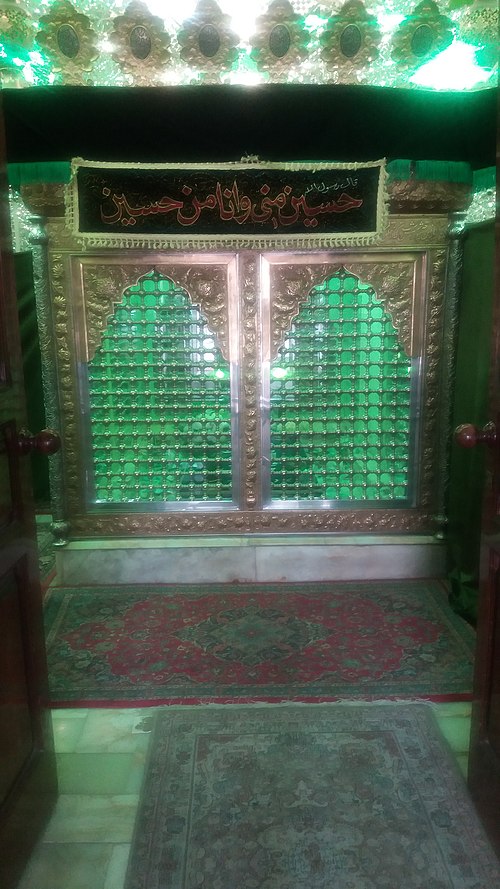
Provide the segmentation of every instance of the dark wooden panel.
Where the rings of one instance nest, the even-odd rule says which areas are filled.
[[[23,637],[22,628],[22,614],[19,599],[20,590],[14,570],[10,570],[7,575],[0,579],[0,625],[2,629],[2,644],[0,648],[0,674],[2,681],[0,688],[0,805],[4,802],[12,789],[19,774],[26,766],[33,750],[34,741],[32,731],[28,689],[26,681],[26,641]]]
[[[31,852],[50,814],[57,792],[57,785],[48,700],[47,679],[42,614],[42,602],[36,555],[35,526],[30,486],[29,461],[19,456],[16,446],[17,430],[26,424],[17,309],[9,228],[1,102],[0,92],[0,629],[1,633],[0,656],[0,889],[15,889]]]

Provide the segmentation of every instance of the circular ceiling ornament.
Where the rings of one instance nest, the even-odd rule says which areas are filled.
[[[425,0],[416,6],[412,14],[406,17],[395,32],[392,43],[392,58],[401,66],[406,69],[411,69],[419,66],[428,61],[452,43],[454,35],[454,25],[451,19],[441,14],[437,3],[432,0]]]
[[[53,72],[61,74],[64,83],[78,83],[89,82],[85,75],[92,69],[94,61],[98,58],[99,52],[96,45],[97,39],[97,33],[92,29],[90,19],[86,16],[77,12],[73,6],[66,0],[57,0],[50,6],[50,12],[40,18],[40,29],[37,33],[36,40],[51,59]]]
[[[310,37],[303,25],[303,18],[295,13],[291,3],[286,0],[274,0],[268,8],[267,13],[257,18],[256,22],[257,30],[251,39],[252,50],[250,55],[260,70],[270,72],[274,81],[278,75],[286,75],[292,67],[299,64],[307,55],[307,47]]]
[[[127,6],[123,15],[115,17],[112,21],[113,29],[109,37],[110,42],[113,46],[112,55],[124,72],[132,77],[134,84],[150,86],[155,84],[170,60],[170,35],[165,31],[162,19],[150,13],[145,3],[135,0]]]
[[[197,68],[207,75],[209,79],[231,69],[237,60],[239,37],[229,28],[231,17],[223,13],[215,0],[199,0],[194,13],[192,17],[183,22],[181,31],[177,33],[177,39],[181,47],[180,55],[183,61],[193,68]]]
[[[369,15],[362,0],[349,0],[341,8],[338,14],[329,18],[326,28],[320,38],[322,58],[328,67],[334,67],[341,70],[343,75],[354,74],[367,66],[378,57],[381,32],[375,16]]]

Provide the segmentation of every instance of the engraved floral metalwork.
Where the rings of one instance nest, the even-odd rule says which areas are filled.
[[[31,251],[33,266],[33,277],[37,316],[38,337],[40,346],[42,380],[46,421],[47,426],[57,430],[61,428],[57,382],[56,343],[53,333],[53,312],[50,295],[47,249],[47,236],[44,229],[42,219],[31,217],[31,229],[28,246]],[[63,455],[61,450],[48,461],[51,498],[51,510],[54,521],[58,521],[64,514],[64,492]]]
[[[401,213],[390,217],[384,235],[382,245],[389,248],[393,247],[418,248],[427,248],[445,245],[447,241],[448,219],[447,214],[425,215],[414,215],[410,213]]]
[[[436,527],[436,520],[433,512],[412,510],[324,510],[317,512],[298,510],[292,512],[248,510],[232,514],[210,513],[188,515],[184,513],[125,515],[77,515],[71,523],[72,535],[76,537],[161,537],[167,534],[176,536],[246,534],[307,533],[427,533]]]
[[[408,357],[415,357],[420,353],[421,343],[416,335],[415,324],[416,317],[415,306],[415,291],[414,286],[415,262],[399,262],[395,260],[390,262],[357,264],[351,261],[348,266],[348,271],[356,275],[359,279],[369,283],[374,287],[376,296],[380,301],[389,316],[396,331],[399,343]]]
[[[37,215],[53,218],[58,217],[63,217],[65,210],[65,192],[66,186],[62,183],[32,183],[21,185],[20,192],[23,202],[27,208]]]
[[[354,74],[368,65],[378,57],[381,34],[376,17],[369,14],[361,0],[349,0],[341,8],[338,14],[330,17],[326,28],[319,39],[322,47],[321,56],[327,65],[341,69],[344,74]]]
[[[437,458],[439,451],[439,433],[442,421],[441,414],[441,373],[443,357],[443,322],[445,295],[445,280],[448,249],[429,250],[429,260],[430,270],[427,301],[427,312],[425,329],[424,356],[424,388],[422,402],[424,406],[423,419],[424,436],[422,445],[421,466],[422,479],[420,503],[423,509],[433,508],[435,513],[440,509],[439,496],[439,471],[441,467]]]
[[[303,19],[296,13],[288,0],[275,0],[269,6],[266,14],[257,18],[256,22],[257,30],[251,41],[252,47],[251,56],[255,61],[259,69],[272,73],[274,80],[277,75],[285,75],[291,67],[300,63],[307,55],[307,47],[309,40],[309,34],[303,26]]]
[[[199,306],[216,338],[217,344],[224,358],[229,362],[229,326],[228,293],[227,282],[224,269],[220,267],[199,265],[192,267],[181,267],[175,269],[175,280],[185,288],[194,304]]]
[[[409,69],[419,66],[446,48],[453,41],[453,22],[447,17],[441,14],[437,3],[432,0],[423,0],[399,26],[393,38],[392,45],[392,58],[405,68]]]
[[[405,180],[392,180],[388,185],[388,193],[391,212],[434,213],[439,212],[446,213],[465,209],[470,202],[471,192],[471,186],[465,183],[456,183],[444,181],[432,181],[412,179]]]
[[[50,279],[52,302],[53,334],[56,344],[57,372],[57,385],[59,404],[59,414],[61,421],[60,432],[62,443],[62,455],[64,476],[63,495],[63,502],[58,503],[58,520],[68,520],[82,511],[81,490],[81,480],[85,471],[80,445],[81,439],[80,431],[77,425],[79,399],[76,372],[74,333],[71,314],[71,305],[67,297],[67,282],[70,278],[69,258],[60,252],[51,252],[49,256]]]
[[[170,36],[165,30],[162,19],[150,13],[145,3],[135,0],[127,6],[123,15],[118,16],[112,20],[113,29],[109,39],[113,46],[112,56],[126,74],[131,75],[135,84],[142,85],[151,85],[169,62],[170,56]]]
[[[281,347],[285,336],[294,318],[298,316],[300,310],[300,306],[308,300],[311,289],[318,277],[318,266],[292,266],[279,266],[273,270],[276,275],[272,281],[271,316],[271,337],[270,356],[272,361],[276,358]]]
[[[153,266],[144,264],[138,265],[96,265],[83,265],[82,270],[85,330],[81,332],[81,339],[86,345],[85,355],[80,356],[82,360],[91,361],[99,347],[109,319],[113,316],[116,307],[122,301],[124,290],[138,282],[139,278],[151,272]]]
[[[230,17],[222,12],[215,0],[199,0],[194,13],[192,17],[183,22],[182,28],[177,35],[177,39],[181,47],[180,55],[183,61],[192,67],[200,69],[205,75],[216,75],[232,68],[238,56],[238,49],[239,37],[230,28]]]
[[[260,325],[257,267],[256,257],[252,254],[245,254],[242,258],[241,283],[241,308],[242,328],[240,332],[242,361],[242,435],[240,459],[243,488],[242,497],[247,509],[257,509],[261,503],[261,473],[262,453],[258,394],[260,390]]]
[[[346,262],[347,266],[341,264],[293,265],[278,265],[273,268],[271,307],[271,360],[276,358],[292,322],[299,314],[301,305],[308,301],[312,287],[341,272],[353,273],[358,279],[373,285],[377,296],[390,316],[398,335],[399,342],[408,356],[415,354],[415,348],[413,330],[413,307],[414,293],[413,286],[414,268],[413,263],[392,261],[383,263],[353,261],[351,256]]]
[[[61,74],[64,83],[78,83],[86,81],[85,75],[90,72],[99,54],[96,44],[98,36],[91,26],[91,22],[88,16],[78,13],[68,0],[57,0],[50,6],[50,12],[40,18],[40,29],[37,33],[37,42],[51,57],[53,71]]]
[[[163,277],[168,277],[186,290],[193,303],[199,306],[216,338],[222,354],[229,361],[228,306],[227,286],[224,271],[221,267],[213,266],[174,264],[163,265],[141,264],[110,264],[96,262],[91,264],[84,264],[82,272],[85,313],[85,332],[82,338],[86,345],[85,361],[91,361],[101,342],[102,335],[117,305],[122,301],[124,291],[153,270]]]

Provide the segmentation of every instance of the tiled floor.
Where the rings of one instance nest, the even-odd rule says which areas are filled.
[[[58,766],[60,794],[53,817],[27,868],[18,889],[123,889],[133,827],[150,735],[152,711],[147,709],[109,710],[92,710],[77,709],[53,711],[53,720]],[[466,768],[471,706],[466,703],[432,705],[440,727],[464,773]]]

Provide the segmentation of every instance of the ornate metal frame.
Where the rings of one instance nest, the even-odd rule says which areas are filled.
[[[453,23],[451,19],[441,14],[438,4],[432,0],[424,0],[416,6],[411,14],[405,18],[398,28],[394,35],[392,43],[392,58],[406,69],[410,69],[433,57],[436,53],[446,48],[453,41]],[[419,48],[417,39],[420,33],[424,39]]]
[[[399,341],[407,356],[417,362],[425,356],[424,324],[426,271],[424,254],[418,252],[406,253],[381,253],[359,252],[352,250],[335,251],[336,261],[332,263],[331,255],[307,252],[294,255],[292,251],[287,254],[272,254],[263,257],[263,263],[269,267],[265,287],[270,305],[269,328],[265,330],[262,359],[263,366],[275,359],[294,318],[298,316],[301,304],[306,301],[313,286],[338,272],[342,268],[346,268],[358,278],[373,285],[395,327]],[[412,467],[409,502],[415,497],[419,462],[419,443],[415,443],[415,435],[418,431],[418,423],[414,423],[410,460],[417,460],[417,466]],[[425,362],[421,373],[414,376],[412,398],[417,408],[419,397],[416,387],[422,381],[416,377],[425,376]],[[262,486],[265,503],[269,498],[268,484]],[[346,509],[346,504],[332,504],[332,508]],[[267,387],[262,394],[265,404],[269,397]],[[376,506],[377,511],[382,507],[381,503]]]
[[[238,55],[237,47],[239,40],[238,36],[230,28],[230,17],[222,12],[215,0],[199,0],[195,10],[191,18],[184,21],[177,37],[178,42],[181,48],[180,57],[187,65],[200,68],[204,73],[204,78],[207,82],[213,79],[217,80],[221,72],[231,68]]]
[[[404,349],[422,363],[422,415],[417,497],[415,508],[362,507],[329,509],[324,502],[318,508],[278,509],[262,507],[261,356],[267,347],[259,294],[262,254],[244,249],[238,253],[238,313],[227,326],[227,303],[220,298],[221,288],[211,285],[214,271],[228,259],[218,252],[204,253],[194,266],[189,255],[155,251],[96,250],[83,253],[60,219],[48,222],[52,328],[55,342],[61,434],[63,441],[63,488],[57,514],[69,522],[72,538],[102,536],[259,533],[272,532],[354,532],[431,533],[439,530],[442,519],[442,485],[438,484],[442,467],[443,417],[439,414],[443,398],[443,355],[448,216],[444,215],[393,215],[382,242],[372,247],[269,254],[274,271],[268,342],[276,348],[283,330],[309,292],[312,281],[344,264],[362,279],[373,281],[393,319]],[[226,356],[239,354],[239,435],[240,499],[239,509],[129,512],[87,510],[84,500],[85,461],[81,443],[78,362],[93,352],[105,322],[124,289],[154,266],[175,267],[175,276],[204,310]]]
[[[265,14],[257,18],[256,22],[257,30],[251,40],[252,48],[251,55],[260,70],[272,72],[275,77],[285,77],[290,68],[304,59],[307,54],[307,45],[309,41],[309,34],[303,26],[303,20],[295,11],[289,0],[272,0]]]
[[[134,0],[127,7],[123,14],[112,19],[113,30],[110,35],[110,41],[113,46],[113,57],[125,73],[131,76],[136,85],[150,85],[166,68],[170,59],[170,36],[165,30],[163,20],[151,14],[144,3]]]
[[[40,18],[41,27],[36,36],[37,42],[51,57],[54,72],[59,72],[63,75],[65,83],[83,83],[88,82],[88,74],[99,55],[99,51],[97,47],[98,35],[91,27],[92,23],[89,17],[80,13],[66,0],[55,0],[48,13]]]
[[[345,76],[355,78],[360,70],[364,69],[379,56],[379,46],[381,39],[381,33],[376,17],[368,13],[362,0],[349,0],[341,8],[337,14],[330,17],[326,28],[321,37],[321,56],[327,65],[341,69]]]

